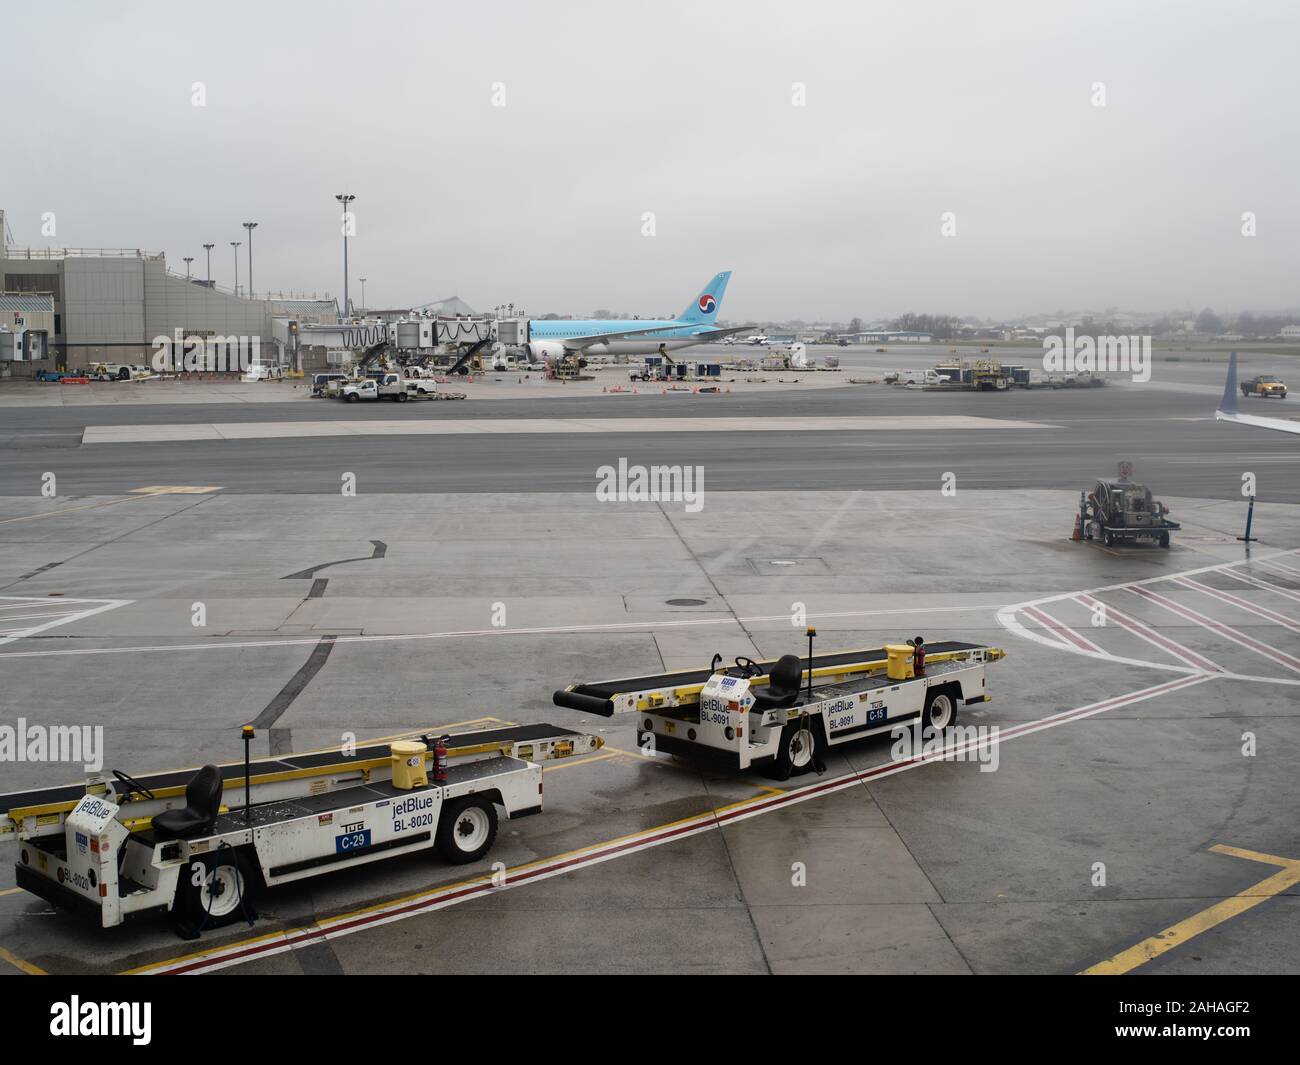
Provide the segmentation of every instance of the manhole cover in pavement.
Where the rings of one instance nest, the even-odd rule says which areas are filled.
[[[695,606],[701,606],[706,605],[707,600],[692,598],[678,598],[665,601],[669,605],[682,607]]]

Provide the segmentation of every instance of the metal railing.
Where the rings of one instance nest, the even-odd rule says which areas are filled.
[[[139,249],[107,248],[45,248],[6,246],[3,251],[3,259],[45,261],[73,258],[101,258],[155,260],[164,259],[162,252],[150,252]]]

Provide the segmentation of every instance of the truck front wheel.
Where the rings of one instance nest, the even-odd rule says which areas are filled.
[[[217,928],[254,915],[252,903],[253,881],[248,864],[241,854],[232,848],[222,848],[216,852],[196,858],[182,870],[178,884],[176,907],[179,916],[200,928]]]
[[[805,774],[813,769],[818,761],[819,727],[810,716],[791,720],[783,727],[778,751],[767,773],[772,779],[784,781],[792,776]]]
[[[445,860],[453,864],[466,864],[477,860],[487,853],[494,842],[498,826],[498,819],[494,804],[483,796],[467,796],[449,802],[444,808],[440,818],[436,842],[438,851]]]

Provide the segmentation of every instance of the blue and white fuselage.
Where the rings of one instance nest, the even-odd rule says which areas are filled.
[[[544,359],[568,354],[595,355],[644,355],[670,351],[720,339],[750,327],[717,328],[716,320],[731,271],[725,271],[716,275],[682,314],[673,319],[530,320],[528,324],[529,355]]]

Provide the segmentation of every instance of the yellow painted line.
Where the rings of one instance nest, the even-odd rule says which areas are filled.
[[[220,490],[224,486],[150,486],[129,490],[132,494],[149,494],[153,495],[168,494],[210,494]]]
[[[1079,975],[1120,975],[1131,971],[1234,917],[1238,916],[1300,883],[1300,861],[1224,845],[1214,845],[1210,851],[1264,864],[1280,867],[1281,871],[1218,903],[1173,925],[1112,957],[1083,970]]]
[[[0,947],[0,960],[7,962],[14,967],[29,975],[40,976],[48,975],[47,972],[32,964],[18,957],[2,947]]]
[[[0,890],[0,896],[4,896],[21,893],[23,889],[22,889],[16,887],[8,889]]]
[[[543,773],[575,766],[580,766],[621,756],[622,752],[609,752],[575,760],[565,760],[551,763],[543,766]]]
[[[59,510],[4,519],[0,519],[0,524],[4,524],[58,516],[64,514],[111,505],[145,497],[128,495],[123,497],[108,500],[95,503],[63,508]]]
[[[566,860],[598,849],[649,836],[686,823],[699,820],[709,814],[717,814],[750,805],[769,798],[768,794],[764,793],[721,807],[706,811],[657,826],[534,860],[506,870],[505,880],[536,866]],[[420,901],[443,893],[492,882],[493,874],[489,873],[399,898],[378,903],[317,921],[315,926],[325,930],[339,923],[349,921],[373,912]],[[171,966],[208,956],[208,951],[197,951],[122,971],[119,975],[133,975],[162,966]],[[245,948],[282,937],[288,931],[297,931],[301,929],[285,929],[221,946],[222,951]]]

